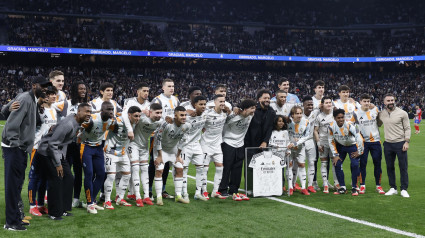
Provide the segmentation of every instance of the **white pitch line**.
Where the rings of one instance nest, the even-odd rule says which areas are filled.
[[[358,219],[353,218],[346,216],[330,212],[312,207],[280,199],[273,197],[265,197],[265,198],[282,203],[301,208],[311,211],[327,215],[345,220],[355,223],[361,224],[364,225],[394,233],[406,236],[418,238],[425,238],[425,236],[418,234],[401,230],[394,228],[382,225],[377,224],[370,222]],[[193,176],[188,175],[189,178],[195,179],[195,177]],[[207,181],[207,183],[214,184],[212,181]]]

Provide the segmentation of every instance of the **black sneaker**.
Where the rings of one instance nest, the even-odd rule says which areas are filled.
[[[54,220],[62,220],[64,219],[60,216],[58,217],[49,215],[49,219]]]
[[[335,195],[346,194],[346,189],[342,187],[341,187],[335,192],[334,193]]]
[[[16,231],[26,231],[27,229],[27,228],[21,225],[13,226],[11,226],[7,224],[5,224],[4,227],[5,230]]]
[[[150,191],[149,193],[149,197],[153,202],[154,200],[153,193]]]
[[[69,212],[65,212],[64,211],[63,216],[73,216],[73,214]]]
[[[169,192],[163,191],[162,193],[162,197],[166,199],[172,199],[175,197],[169,194],[167,193]]]
[[[353,195],[351,196],[358,196],[359,194],[356,188],[352,188],[351,194]]]

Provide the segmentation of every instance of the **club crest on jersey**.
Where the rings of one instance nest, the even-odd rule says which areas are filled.
[[[49,117],[46,115],[43,117],[46,119]]]

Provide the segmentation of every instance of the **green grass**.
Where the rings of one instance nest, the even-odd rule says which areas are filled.
[[[212,199],[207,202],[196,201],[192,199],[190,204],[177,204],[171,200],[164,200],[164,207],[152,206],[140,208],[136,207],[117,207],[112,211],[101,211],[96,215],[90,215],[83,209],[73,209],[74,217],[66,217],[63,221],[52,221],[45,217],[33,217],[27,232],[11,232],[0,229],[0,237],[120,237],[138,237],[142,236],[153,237],[173,237],[242,236],[269,237],[298,236],[316,237],[321,236],[340,237],[346,235],[353,237],[395,237],[397,234],[336,218],[278,202],[265,198],[254,198],[247,202],[234,202],[230,199],[224,200]],[[424,157],[425,135],[412,135],[411,146],[409,150],[409,193],[412,198],[404,199],[400,196],[385,197],[374,192],[373,162],[369,159],[366,182],[367,193],[356,198],[349,195],[337,196],[330,194],[317,193],[307,197],[296,193],[290,198],[283,196],[278,198],[347,216],[419,234],[425,235],[425,208],[423,200],[425,196],[425,191],[419,182],[425,181],[425,162]],[[5,224],[4,180],[0,181],[0,224]],[[385,161],[383,160],[383,170],[382,183],[384,190],[388,190],[388,178],[386,174]],[[27,194],[27,179],[22,194],[25,205],[25,211],[29,210]],[[349,164],[348,160],[344,164],[347,185],[350,180]],[[173,193],[174,189],[170,175],[166,190]],[[189,191],[193,196],[194,188],[194,180],[189,179]],[[4,178],[3,163],[0,163],[0,178]],[[209,180],[213,180],[214,169],[210,169]],[[192,166],[189,173],[194,176],[195,170]],[[399,185],[399,176],[397,172],[397,184]],[[213,189],[209,183],[209,190]]]

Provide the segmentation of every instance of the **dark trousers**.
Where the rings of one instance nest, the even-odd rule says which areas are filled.
[[[6,218],[6,224],[13,226],[20,226],[21,222],[19,209],[18,207],[18,203],[21,199],[20,195],[25,177],[25,171],[27,164],[27,153],[17,147],[2,147],[3,152],[4,164],[5,186]]]
[[[375,184],[380,187],[381,183],[382,171],[381,165],[382,155],[382,149],[381,144],[378,140],[378,142],[365,142],[364,145],[364,152],[362,156],[360,158],[360,183],[361,185],[365,185],[366,174],[366,170],[368,157],[369,151],[373,160],[374,168]]]
[[[237,193],[240,186],[241,179],[242,173],[242,168],[244,160],[244,147],[235,148],[225,143],[221,144],[223,155],[223,173],[221,182],[219,188],[219,192],[224,193],[228,193],[230,194]]]
[[[42,175],[42,169],[41,171],[43,161],[40,161],[40,159],[39,155],[34,148],[33,151],[31,155],[30,170],[28,177],[29,181],[28,182],[28,194],[29,202],[31,206],[35,206],[37,202],[38,207],[39,206],[43,206],[44,204],[44,197],[46,190],[46,186],[47,182],[46,180]]]
[[[359,157],[355,158],[351,157],[351,153],[357,151],[357,149],[356,145],[347,146],[343,146],[339,144],[337,144],[336,148],[339,153],[341,161],[339,159],[335,167],[336,174],[339,182],[340,186],[345,186],[345,181],[344,174],[342,166],[345,159],[347,155],[347,153],[349,157],[351,162],[350,165],[351,168],[352,188],[356,188],[357,184],[357,179],[359,175],[360,172],[359,167]]]
[[[100,190],[104,183],[105,177],[105,167],[103,147],[101,145],[97,146],[89,146],[81,143],[81,151],[82,163],[84,171],[84,187],[87,200],[87,204],[93,204]]]
[[[80,197],[81,190],[82,186],[82,166],[80,154],[80,145],[74,142],[68,145],[66,158],[68,162],[69,165],[73,167],[74,177],[74,198],[79,199]]]
[[[73,176],[69,165],[66,159],[64,158],[61,159],[61,163],[63,170],[63,178],[59,177],[56,168],[50,158],[36,153],[36,154],[42,163],[40,163],[42,167],[41,170],[44,177],[47,181],[49,185],[47,190],[48,194],[49,203],[48,208],[49,215],[53,216],[58,217],[62,216],[65,211],[71,211],[72,207],[73,180]]]
[[[153,181],[154,181],[155,173],[156,169],[155,168],[153,154],[153,149],[154,139],[155,138],[151,137],[150,142],[150,158],[148,170],[149,180],[149,191],[152,191]],[[168,177],[169,172],[170,164],[168,161],[166,164],[165,162],[164,169],[162,175],[163,183],[163,187],[165,188]],[[163,191],[165,190],[164,188]]]
[[[391,188],[397,189],[396,183],[395,166],[396,155],[398,159],[400,172],[401,190],[407,190],[409,181],[408,180],[408,160],[407,151],[402,151],[402,148],[405,142],[400,142],[394,143],[384,142],[384,152],[387,168],[387,172],[389,180],[389,184]]]

